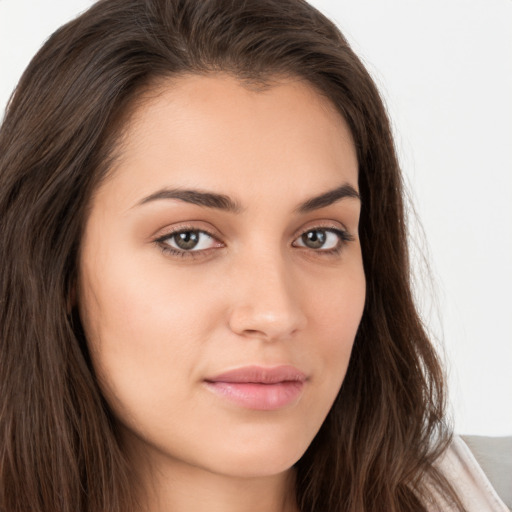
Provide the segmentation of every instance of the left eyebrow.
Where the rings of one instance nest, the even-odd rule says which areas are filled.
[[[353,198],[361,200],[360,196],[356,189],[351,185],[346,183],[335,189],[331,190],[309,199],[300,205],[294,211],[302,214],[306,213],[329,206],[345,198]]]

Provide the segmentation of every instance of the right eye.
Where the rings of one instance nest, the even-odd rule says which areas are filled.
[[[191,229],[181,229],[168,233],[156,240],[156,241],[164,251],[175,255],[186,256],[190,253],[195,253],[223,245],[210,234],[203,230]]]

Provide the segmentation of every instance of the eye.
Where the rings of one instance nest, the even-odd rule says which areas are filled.
[[[344,245],[354,239],[348,232],[334,228],[315,228],[307,231],[294,241],[293,245],[297,247],[305,247],[319,252],[332,253],[336,253],[340,252]]]
[[[169,233],[156,240],[163,250],[179,255],[184,255],[187,253],[197,252],[207,250],[211,248],[222,246],[212,235],[204,231],[195,229],[182,229]]]

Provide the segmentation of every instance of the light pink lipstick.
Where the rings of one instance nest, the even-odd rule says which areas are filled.
[[[210,378],[205,379],[206,386],[215,393],[244,408],[269,411],[284,408],[297,400],[302,393],[306,379],[306,375],[293,366],[285,365],[270,368],[255,366],[242,367]]]

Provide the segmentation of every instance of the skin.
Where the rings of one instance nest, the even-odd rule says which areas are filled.
[[[322,424],[343,382],[365,299],[365,280],[358,234],[360,203],[358,197],[345,197],[323,207],[301,212],[296,208],[311,198],[348,184],[357,192],[358,168],[354,144],[345,121],[324,98],[301,80],[283,79],[264,91],[249,90],[229,75],[187,76],[158,85],[130,117],[116,166],[94,195],[81,249],[78,305],[100,386],[119,423],[124,446],[133,463],[147,511],[259,512],[295,511],[293,464],[302,456]],[[248,364],[269,367],[284,364],[295,366],[308,377],[298,398],[286,406],[272,411],[247,409],[210,391],[204,379]],[[237,212],[197,205],[182,199],[147,198],[164,189],[193,189],[229,196],[238,206]],[[172,230],[194,230],[200,244],[178,256],[163,250],[178,247]],[[301,235],[319,236],[322,227],[326,238],[314,248]],[[342,230],[350,240],[343,241],[332,229]]]

